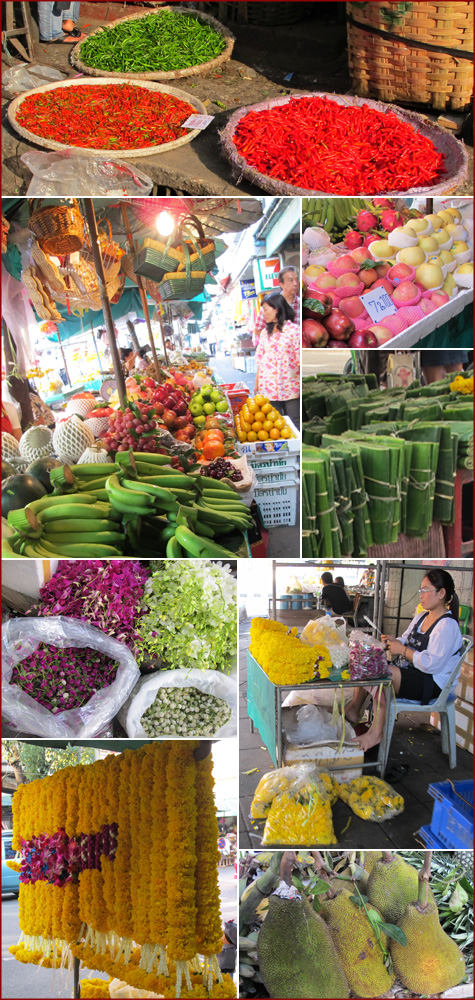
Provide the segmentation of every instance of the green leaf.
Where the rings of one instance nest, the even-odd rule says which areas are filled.
[[[297,876],[293,875],[292,878],[292,883],[298,888],[302,891],[305,891],[305,887],[301,881]]]
[[[315,912],[319,913],[321,910],[321,904],[317,894],[316,896],[315,894],[313,901],[313,908]]]
[[[406,936],[402,930],[395,925],[382,922],[379,925],[379,929],[389,937],[396,941],[400,944],[404,946],[407,944],[407,940]]]
[[[323,880],[321,878],[317,877],[310,882],[312,892],[318,894],[322,894],[328,892],[329,884]]]
[[[364,907],[363,906],[364,897],[361,899],[359,896],[355,895],[351,895],[350,898],[351,901],[360,908]]]
[[[383,923],[383,919],[380,913],[373,909],[369,909],[371,910],[368,910],[367,914],[370,920],[375,923]]]
[[[324,315],[325,313],[325,308],[322,302],[318,299],[311,298],[307,298],[303,300],[303,307],[308,309],[317,314]]]

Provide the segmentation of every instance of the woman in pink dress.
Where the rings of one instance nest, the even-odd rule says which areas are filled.
[[[261,333],[256,353],[257,367],[254,394],[259,393],[267,397],[274,407],[283,415],[287,415],[298,429],[300,425],[300,327],[295,321],[295,313],[282,294],[276,292],[268,295],[262,302],[262,309],[266,322],[266,329]]]

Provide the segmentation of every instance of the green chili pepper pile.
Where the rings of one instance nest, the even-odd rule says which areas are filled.
[[[80,59],[86,66],[111,72],[170,72],[206,63],[221,54],[226,44],[224,37],[192,16],[171,11],[163,11],[133,20],[124,20],[85,39],[80,48]]]

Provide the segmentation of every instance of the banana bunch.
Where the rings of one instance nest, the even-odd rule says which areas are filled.
[[[9,557],[24,556],[33,558],[76,557],[110,557],[122,555],[126,539],[121,523],[121,518],[108,502],[101,501],[92,493],[81,492],[73,495],[63,494],[58,496],[48,495],[29,503],[25,508],[8,512],[8,522],[15,532],[2,543],[2,554]]]
[[[303,228],[319,225],[331,236],[333,242],[338,241],[346,229],[354,224],[355,218],[358,213],[365,205],[363,199],[351,198],[314,198],[302,198],[302,208]]]

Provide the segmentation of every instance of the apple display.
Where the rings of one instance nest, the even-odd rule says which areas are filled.
[[[442,220],[443,224],[446,225],[453,222],[453,217],[451,213],[446,210],[442,210],[437,213],[438,217]]]
[[[394,290],[394,285],[389,279],[385,278],[381,278],[376,280],[372,286],[372,289],[380,287],[384,288],[386,292],[391,296]]]
[[[425,253],[429,253],[433,252],[438,251],[439,247],[438,241],[431,236],[423,236],[419,238],[418,245]]]
[[[360,265],[366,260],[371,260],[372,258],[370,253],[368,249],[364,246],[360,246],[352,251],[350,255],[355,262]]]
[[[427,262],[419,266],[416,270],[416,279],[427,289],[434,289],[440,287],[443,283],[444,277],[443,272],[437,264]]]
[[[442,287],[442,290],[446,293],[451,297],[457,291],[458,287],[452,274],[450,272],[446,277]]]
[[[393,266],[390,270],[389,276],[391,280],[399,283],[404,280],[412,278],[415,276],[414,268],[407,264],[400,262]]]
[[[372,332],[376,339],[378,346],[380,346],[385,343],[392,339],[393,335],[389,329],[383,324],[374,324],[368,328],[370,332]]]
[[[412,267],[416,267],[425,262],[426,256],[424,251],[418,246],[414,246],[412,247],[407,247],[400,250],[397,255],[397,261],[400,262],[405,263]]]
[[[437,310],[437,305],[430,299],[421,299],[420,306],[421,309],[424,314],[429,314]]]
[[[378,340],[374,333],[368,328],[363,330],[354,332],[351,336],[347,343],[350,348],[355,349],[374,348],[378,347]]]
[[[449,231],[445,227],[438,230],[433,233],[433,239],[436,240],[439,245],[445,245],[451,241],[451,236]]]
[[[452,244],[451,252],[456,256],[466,252],[469,250],[467,243],[461,240],[457,240]]]
[[[327,345],[329,338],[329,334],[321,322],[313,319],[305,319],[302,324],[302,347],[324,347]]]
[[[336,287],[339,288],[353,287],[357,287],[362,283],[358,275],[352,272],[344,273],[339,276],[336,281]]]
[[[331,274],[326,271],[322,274],[321,274],[315,279],[314,284],[317,289],[321,289],[334,288],[336,284],[336,278]]]
[[[436,306],[438,308],[450,301],[449,295],[441,289],[432,293],[430,297],[430,301],[433,302]]]
[[[342,299],[340,302],[339,307],[342,312],[352,320],[362,315],[365,311],[364,305],[358,296],[350,296]]]
[[[345,315],[339,308],[333,310],[331,314],[323,319],[323,323],[331,338],[335,340],[347,340],[354,331],[354,325],[350,318]]]
[[[416,235],[424,233],[429,236],[429,231],[433,228],[432,225],[425,217],[419,218],[411,219],[409,224],[411,228],[415,231]]]
[[[395,249],[387,240],[378,239],[377,241],[371,243],[371,253],[374,258],[381,258],[385,259],[390,258],[394,255]]]
[[[405,305],[417,301],[420,297],[420,289],[411,281],[407,280],[400,283],[394,290],[392,294],[392,299],[396,305]]]
[[[375,268],[369,268],[367,269],[363,269],[358,272],[358,277],[361,282],[368,288],[376,281],[378,276]]]

